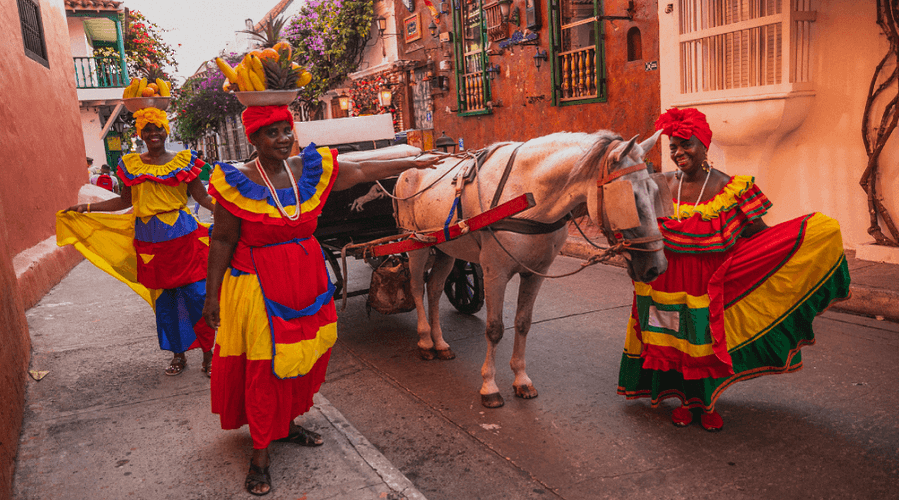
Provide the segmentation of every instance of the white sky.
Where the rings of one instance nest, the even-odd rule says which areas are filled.
[[[176,74],[179,78],[179,84],[190,75],[204,62],[216,56],[225,44],[234,40],[235,32],[245,29],[244,20],[250,18],[255,24],[273,7],[277,4],[278,0],[239,1],[235,0],[125,0],[124,6],[132,10],[138,10],[150,21],[165,31],[161,36],[175,51],[175,58],[178,64]]]

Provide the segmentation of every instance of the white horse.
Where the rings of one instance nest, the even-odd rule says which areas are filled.
[[[463,217],[470,217],[488,209],[511,155],[517,150],[499,202],[504,202],[526,193],[532,193],[537,205],[515,216],[536,223],[549,231],[542,234],[522,234],[504,229],[474,231],[436,247],[435,258],[428,277],[428,317],[423,300],[425,273],[431,251],[427,249],[409,252],[412,288],[418,316],[419,352],[424,359],[453,359],[455,355],[443,338],[439,317],[439,299],[455,258],[479,264],[483,267],[487,323],[486,327],[487,351],[482,371],[483,383],[480,390],[483,406],[500,408],[504,403],[495,381],[495,349],[503,335],[503,303],[507,284],[516,273],[520,275],[515,325],[515,343],[510,365],[515,375],[514,388],[516,396],[528,399],[536,397],[537,392],[525,370],[525,343],[532,321],[533,305],[544,278],[536,273],[545,273],[563,246],[568,234],[566,218],[573,209],[586,201],[592,218],[598,224],[598,173],[604,163],[610,173],[643,163],[644,154],[658,141],[659,133],[638,145],[633,137],[629,142],[611,132],[601,131],[595,134],[579,133],[558,133],[519,143],[500,143],[487,148],[489,156],[478,171],[474,181],[464,188],[461,198]],[[439,178],[449,169],[462,169],[458,159],[450,158],[438,164],[435,170],[409,170],[401,175],[395,187],[395,213],[399,227],[412,231],[433,230],[443,227],[455,195],[453,174],[448,174],[420,195],[413,195]],[[620,177],[630,180],[641,226],[619,232],[627,239],[646,238],[661,239],[656,223],[654,201],[658,188],[644,167]],[[633,245],[645,251],[626,252],[629,275],[635,280],[649,282],[665,271],[667,264],[662,251],[662,242],[658,241]]]

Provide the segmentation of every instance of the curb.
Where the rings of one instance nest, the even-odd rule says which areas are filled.
[[[321,393],[315,393],[314,398],[314,405],[333,427],[343,435],[358,454],[384,482],[391,490],[400,494],[404,500],[427,500],[422,493],[418,491],[409,479],[403,474],[379,451],[348,421],[344,417]]]
[[[900,308],[900,299],[897,292],[853,284],[851,279],[850,291],[852,295],[846,300],[834,303],[829,310],[877,318],[898,321],[898,308]],[[560,253],[563,255],[576,258],[587,259],[600,251],[581,239],[568,238]],[[620,255],[602,263],[609,265],[626,268],[626,260]],[[601,249],[607,249],[608,245],[600,244]]]

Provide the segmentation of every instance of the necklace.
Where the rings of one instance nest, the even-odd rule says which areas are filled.
[[[294,215],[289,215],[281,202],[276,190],[261,165],[258,158],[256,160],[256,167],[275,201],[277,208],[284,217],[291,221],[295,221],[299,219],[301,214],[300,208],[300,204],[298,187],[293,175],[290,167],[283,161],[283,165],[288,174],[297,205]]]
[[[679,178],[679,184],[677,197],[676,212],[676,217],[679,222],[681,219],[680,207],[681,201],[681,196],[684,173],[682,172]],[[700,193],[694,206],[698,205],[702,199],[703,193],[710,177],[712,168],[707,171],[707,175],[701,189]]]

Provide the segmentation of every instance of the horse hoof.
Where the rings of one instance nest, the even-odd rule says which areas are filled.
[[[538,393],[533,385],[527,385],[525,386],[514,386],[515,396],[520,398],[527,399],[532,399],[537,397]]]
[[[481,395],[482,405],[488,408],[498,408],[503,406],[504,402],[502,396],[498,393],[492,393],[494,394]]]
[[[419,347],[418,350],[419,355],[423,360],[428,361],[436,359],[436,351],[433,349],[428,349]]]
[[[443,360],[451,360],[456,358],[456,354],[449,348],[442,350],[435,350],[433,351],[438,359]]]

